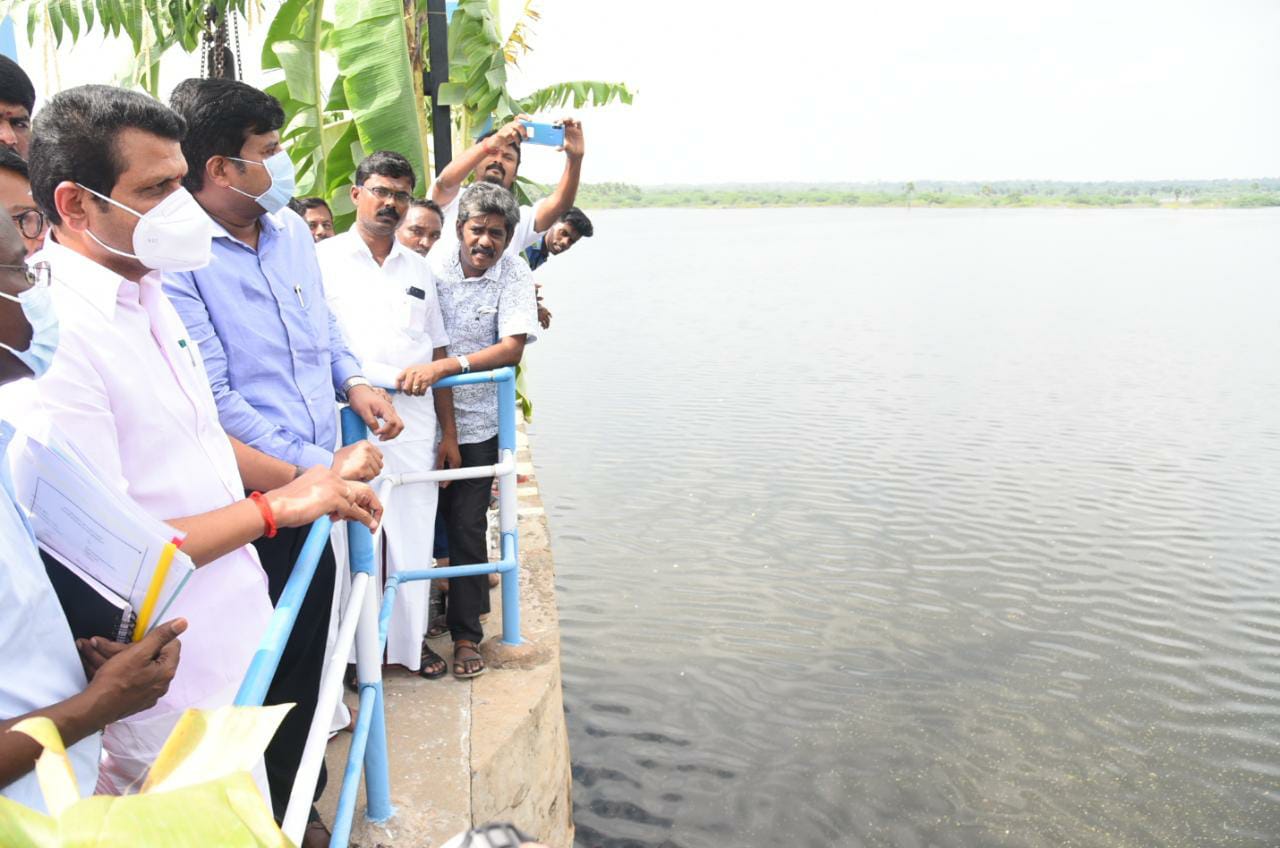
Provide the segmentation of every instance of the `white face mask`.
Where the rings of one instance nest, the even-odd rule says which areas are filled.
[[[179,188],[146,213],[142,214],[77,182],[82,189],[140,218],[132,237],[134,253],[125,252],[104,243],[92,231],[86,230],[89,236],[103,248],[117,255],[134,259],[152,270],[178,272],[195,270],[207,266],[211,260],[212,221],[185,188]]]

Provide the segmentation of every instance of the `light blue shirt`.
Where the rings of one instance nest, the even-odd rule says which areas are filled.
[[[86,680],[68,623],[38,554],[34,534],[14,496],[6,454],[14,433],[12,425],[0,419],[0,606],[4,611],[0,623],[0,719],[8,719],[64,701],[85,689]],[[95,732],[68,749],[82,797],[92,793],[97,781],[101,735]],[[0,789],[2,795],[45,813],[46,809],[33,771]]]
[[[199,271],[163,274],[164,289],[202,354],[223,428],[229,435],[265,453],[299,466],[330,465],[337,437],[335,394],[347,379],[361,373],[359,361],[350,353],[325,297],[313,239],[303,219],[286,208],[273,215],[262,215],[257,250],[233,237],[215,221],[211,264]]]

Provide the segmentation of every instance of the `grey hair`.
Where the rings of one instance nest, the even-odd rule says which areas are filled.
[[[478,182],[466,189],[459,201],[457,221],[461,224],[474,217],[493,214],[500,215],[505,219],[508,241],[514,236],[514,232],[520,218],[520,210],[511,192],[495,184],[484,182]]]

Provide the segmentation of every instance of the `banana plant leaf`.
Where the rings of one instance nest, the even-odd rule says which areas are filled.
[[[427,172],[425,105],[415,92],[404,19],[404,6],[401,0],[345,0],[335,5],[334,26],[330,43],[336,55],[346,101],[354,121],[360,145],[364,151],[393,150],[408,158],[418,178],[417,194],[422,194]]]

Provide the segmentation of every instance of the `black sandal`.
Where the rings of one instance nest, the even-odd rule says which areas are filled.
[[[425,679],[432,680],[439,679],[448,673],[448,666],[445,660],[428,646],[424,641],[421,654],[419,676]],[[431,666],[438,666],[437,670],[433,672],[428,670]]]

